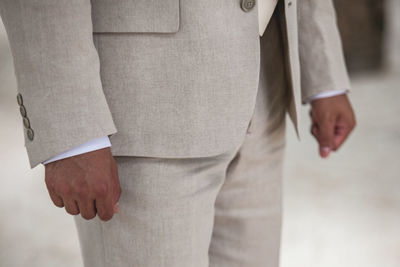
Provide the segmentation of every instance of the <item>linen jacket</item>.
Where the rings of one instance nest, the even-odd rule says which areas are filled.
[[[25,144],[32,167],[57,154],[95,138],[108,135],[111,141],[113,155],[161,157],[201,157],[220,154],[238,145],[246,132],[253,112],[259,77],[260,48],[257,8],[243,10],[243,0],[221,0],[216,2],[208,0],[56,0],[0,0],[0,13],[9,38],[18,86],[18,100],[25,129]],[[350,88],[337,28],[334,8],[331,0],[280,0],[277,9],[284,38],[289,97],[287,107],[290,116],[297,130],[301,103],[311,96],[322,92]]]

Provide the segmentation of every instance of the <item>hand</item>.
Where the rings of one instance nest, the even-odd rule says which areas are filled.
[[[311,102],[312,110],[311,108],[310,114],[312,121],[311,134],[317,139],[319,146],[320,156],[324,158],[328,157],[331,151],[336,151],[343,143],[354,128],[356,124],[355,116],[350,103],[346,94],[341,95],[318,99]]]
[[[64,207],[69,214],[76,215],[80,213],[82,217],[88,220],[94,218],[97,213],[101,220],[107,221],[111,219],[114,213],[119,211],[118,202],[121,192],[118,176],[118,169],[109,147],[103,149],[97,150],[71,157],[49,163],[45,165],[45,181],[50,196],[54,204],[58,207]]]

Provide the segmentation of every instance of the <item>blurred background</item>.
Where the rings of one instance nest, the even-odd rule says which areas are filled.
[[[400,0],[335,0],[339,26],[342,36],[346,59],[351,76],[353,89],[350,95],[358,120],[358,127],[341,150],[326,160],[319,159],[317,145],[311,136],[307,134],[309,127],[307,106],[303,107],[302,142],[297,142],[293,129],[289,126],[284,178],[284,218],[281,261],[281,267],[399,267],[400,261],[400,140]],[[16,86],[11,55],[4,28],[0,21],[0,179],[0,266],[61,267],[82,266],[77,235],[72,217],[66,215],[65,211],[54,206],[48,196],[44,181],[44,170],[42,166],[30,170],[24,145],[22,125],[15,99]]]

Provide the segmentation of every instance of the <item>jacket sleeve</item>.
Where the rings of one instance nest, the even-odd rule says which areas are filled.
[[[341,40],[337,26],[335,9],[331,0],[298,0],[299,44],[299,49],[301,73],[302,101],[306,104],[306,100],[313,96],[326,91],[335,91],[350,90],[350,83],[344,59]]]
[[[0,13],[7,32],[14,61],[14,65],[18,88],[18,102],[24,123],[25,143],[30,162],[31,168],[46,160],[71,148],[82,144],[92,139],[116,133],[116,129],[102,89],[99,69],[100,65],[98,56],[93,40],[90,0],[0,0]]]

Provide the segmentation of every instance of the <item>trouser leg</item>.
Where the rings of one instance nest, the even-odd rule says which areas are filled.
[[[278,267],[279,256],[281,217],[281,167],[283,155],[285,126],[286,91],[281,40],[277,21],[274,15],[265,34],[260,40],[261,49],[260,80],[256,104],[250,128],[240,148],[214,157],[183,159],[170,159],[135,157],[116,157],[121,185],[123,191],[120,200],[120,212],[109,222],[100,221],[97,217],[90,221],[85,221],[79,216],[75,216],[85,267],[131,266],[136,267],[233,267],[237,266],[250,267]]]
[[[86,267],[119,267],[123,266],[144,267],[208,267],[208,250],[213,226],[215,198],[224,180],[227,166],[235,153],[228,152],[215,157],[186,159],[170,159],[131,157],[116,157],[122,191],[120,202],[120,212],[107,222],[100,221],[98,217],[87,222],[79,216],[75,217],[79,235],[84,262]]]
[[[261,49],[260,81],[255,109],[251,125],[243,143],[228,168],[225,181],[217,197],[215,205],[215,221],[209,253],[210,259],[210,267],[279,267],[279,259],[282,207],[282,165],[285,142],[285,110],[286,88],[282,51],[277,19],[274,15],[265,34],[260,40]]]

